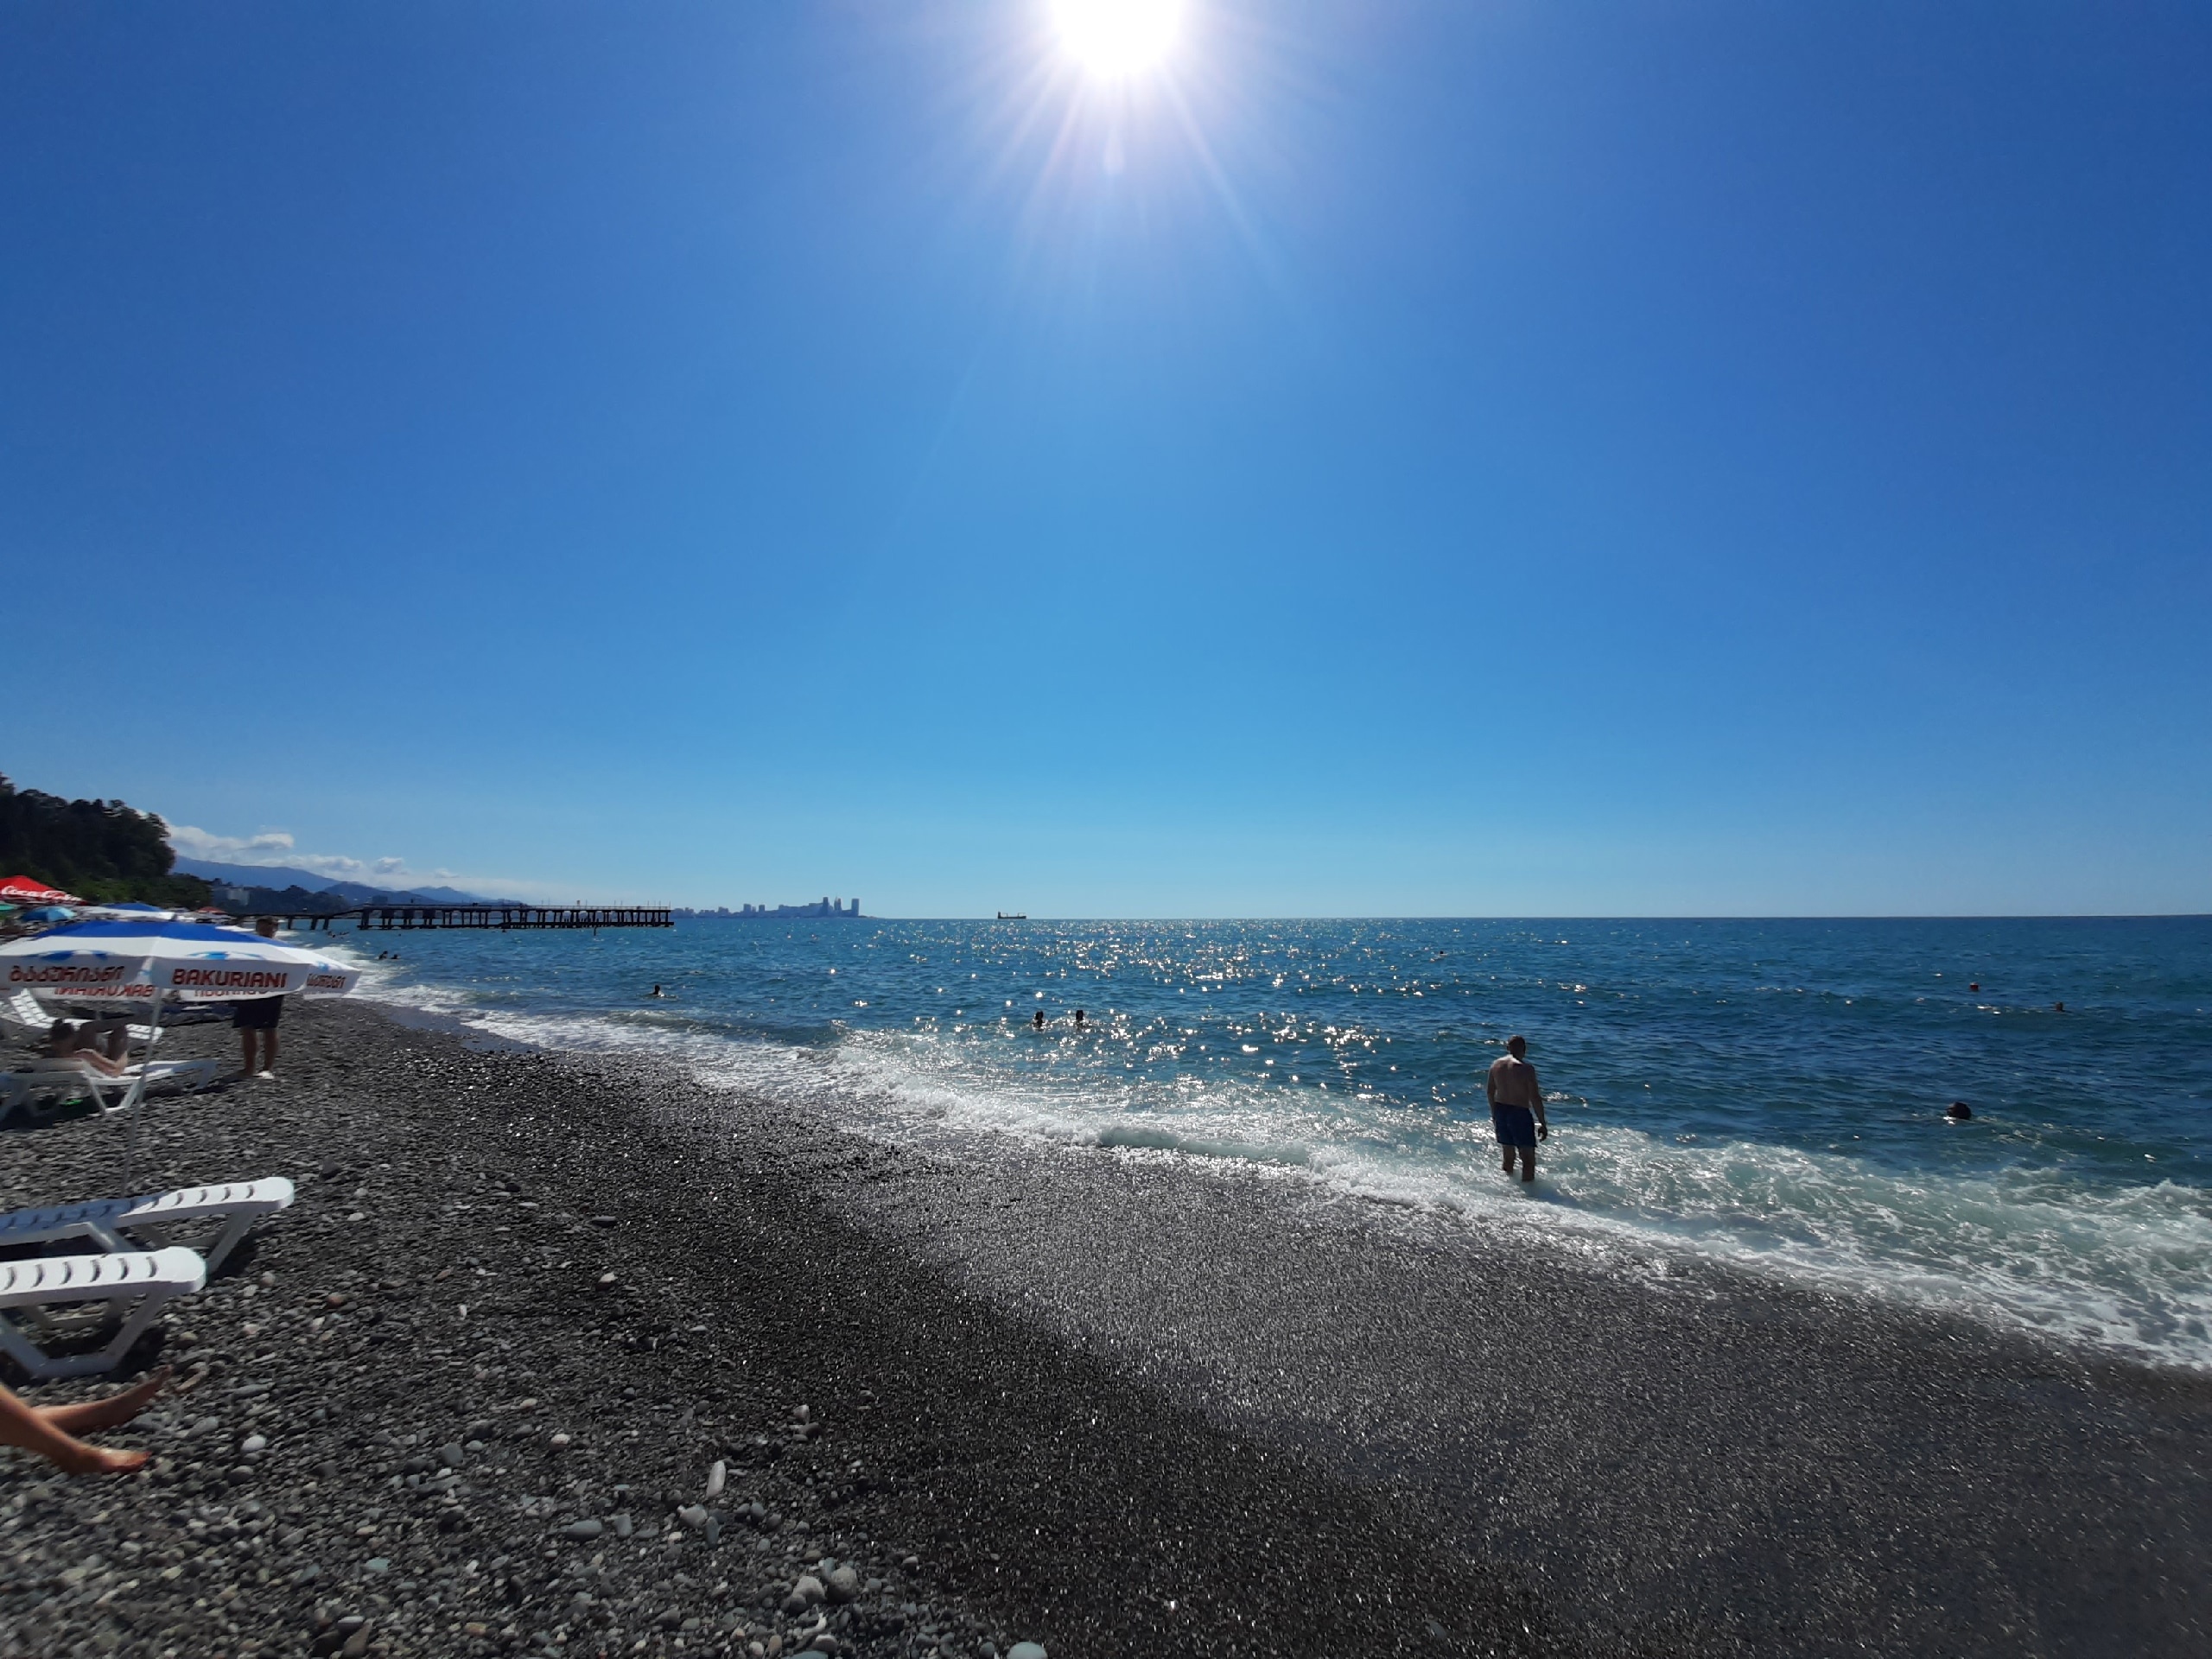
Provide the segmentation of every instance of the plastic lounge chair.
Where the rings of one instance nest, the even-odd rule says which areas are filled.
[[[0,1020],[22,1028],[28,1033],[42,1039],[50,1030],[54,1019],[60,1017],[42,1007],[29,991],[18,990],[0,997]],[[150,1027],[142,1024],[130,1024],[127,1027],[128,1039],[134,1043],[145,1043],[150,1033]]]
[[[219,1224],[214,1236],[194,1246],[206,1258],[206,1272],[212,1276],[255,1222],[289,1206],[295,1199],[294,1183],[280,1176],[249,1182],[191,1187],[137,1198],[96,1200],[0,1215],[0,1249],[74,1237],[90,1238],[108,1252],[130,1253],[140,1249],[123,1235],[145,1233],[149,1243],[167,1246],[176,1243],[178,1231],[207,1221]]]
[[[0,1263],[0,1349],[36,1379],[95,1374],[113,1369],[172,1298],[199,1290],[205,1281],[206,1265],[197,1254],[178,1246],[156,1251],[35,1258]],[[54,1356],[32,1339],[34,1334],[48,1340],[97,1325],[116,1309],[112,1306],[87,1319],[80,1308],[73,1317],[54,1311],[91,1302],[118,1304],[137,1301],[106,1345],[95,1352]]]
[[[19,1107],[36,1113],[50,1111],[75,1100],[90,1098],[105,1112],[108,1105],[105,1084],[117,1082],[127,1088],[127,1079],[110,1077],[79,1060],[40,1057],[15,1070],[0,1074],[0,1123]]]
[[[4,1075],[4,1098],[0,1098],[0,1122],[17,1105],[29,1105],[41,1097],[50,1097],[58,1104],[72,1099],[91,1098],[104,1113],[119,1109],[119,1101],[109,1097],[126,1093],[140,1070],[146,1069],[148,1087],[181,1087],[194,1090],[212,1084],[221,1073],[220,1063],[209,1059],[156,1060],[149,1069],[135,1065],[113,1077],[76,1057],[38,1057]]]

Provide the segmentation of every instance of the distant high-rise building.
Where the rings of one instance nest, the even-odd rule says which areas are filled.
[[[718,913],[729,917],[779,919],[824,918],[858,918],[861,914],[859,899],[847,899],[825,896],[817,900],[797,905],[776,905],[745,903],[734,910],[724,910]]]

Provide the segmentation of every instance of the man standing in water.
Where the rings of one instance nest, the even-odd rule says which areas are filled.
[[[1535,1177],[1537,1140],[1548,1137],[1543,1099],[1535,1068],[1525,1061],[1526,1039],[1518,1034],[1508,1039],[1508,1054],[1497,1059],[1489,1069],[1486,1089],[1492,1112],[1495,1134],[1502,1150],[1503,1171],[1511,1175],[1518,1156],[1522,1166],[1522,1181],[1532,1183]]]

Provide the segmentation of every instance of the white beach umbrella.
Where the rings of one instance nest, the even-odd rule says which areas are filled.
[[[105,1002],[130,995],[134,987],[141,998],[150,999],[144,954],[116,950],[108,940],[79,937],[79,929],[66,928],[0,943],[0,982],[8,992],[27,990],[45,1001]]]
[[[126,1141],[124,1185],[129,1185],[136,1117],[161,1027],[161,1011],[165,1001],[221,1002],[289,995],[342,995],[358,984],[360,971],[322,956],[239,929],[178,921],[124,920],[77,923],[0,946],[1,973],[10,988],[27,988],[45,1003],[115,1006],[150,1002],[152,1010],[144,1058],[124,1103]]]
[[[360,973],[320,953],[279,943],[245,930],[163,918],[89,921],[70,925],[0,945],[0,979],[9,990],[27,989],[48,1003],[105,1005],[155,1001],[211,1002],[296,994],[330,995],[347,994],[357,985]]]

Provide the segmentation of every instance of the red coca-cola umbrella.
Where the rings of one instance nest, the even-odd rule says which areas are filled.
[[[17,904],[51,904],[81,905],[85,900],[28,876],[16,875],[0,882],[0,902]]]

